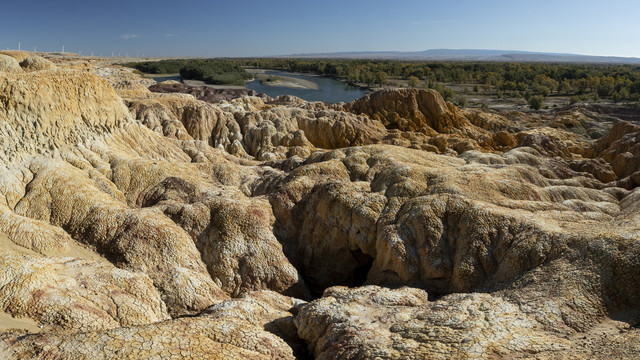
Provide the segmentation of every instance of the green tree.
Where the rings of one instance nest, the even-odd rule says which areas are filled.
[[[517,84],[513,81],[506,81],[500,85],[500,90],[502,90],[504,92],[512,92],[516,90],[517,90]]]
[[[623,99],[629,99],[631,98],[629,90],[625,87],[621,88],[619,92],[618,92],[622,100]]]
[[[374,82],[378,84],[381,86],[385,85],[388,81],[388,75],[386,72],[382,71],[378,71],[375,75]]]
[[[557,89],[559,85],[558,81],[555,80],[543,74],[539,74],[535,76],[534,80],[534,84],[538,85],[545,88],[549,89],[549,93]]]
[[[611,96],[615,89],[615,81],[613,77],[609,76],[608,76],[601,79],[600,82],[599,86],[597,90],[598,95],[603,96]]]
[[[562,93],[567,94],[571,91],[571,83],[566,79],[560,83],[560,84],[558,88],[558,92]]]
[[[576,87],[579,94],[583,94],[585,93],[588,86],[588,83],[586,79],[579,79],[577,80],[576,80],[574,85],[573,86],[575,89]]]
[[[420,81],[418,77],[414,76],[409,76],[408,81],[409,86],[412,87],[416,87],[418,86]]]
[[[611,96],[611,99],[616,103],[623,99],[619,92],[615,91],[614,91]]]
[[[362,83],[364,83],[368,85],[366,86],[370,86],[374,83],[374,79],[375,80],[373,75],[368,69],[364,69],[360,72],[360,76],[359,81]]]

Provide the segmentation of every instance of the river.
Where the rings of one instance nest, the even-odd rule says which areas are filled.
[[[282,71],[270,70],[264,70],[265,74],[273,76],[298,78],[312,82],[317,85],[317,89],[308,89],[269,85],[263,85],[258,78],[245,84],[246,88],[260,92],[274,98],[280,95],[293,95],[308,101],[321,101],[329,103],[346,102],[358,99],[369,93],[360,88],[349,85],[341,81],[330,78]],[[180,74],[166,74],[152,77],[158,82],[172,80],[181,81]],[[215,88],[224,88],[224,85],[219,85]]]
[[[321,101],[330,103],[347,102],[354,100],[366,95],[367,92],[357,87],[350,86],[343,82],[330,78],[280,71],[270,70],[266,70],[265,74],[273,76],[299,78],[316,83],[319,89],[308,89],[285,87],[270,85],[263,85],[258,78],[245,84],[246,88],[264,93],[274,98],[279,95],[293,95],[308,101]]]

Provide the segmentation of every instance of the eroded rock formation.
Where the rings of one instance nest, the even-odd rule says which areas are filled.
[[[264,100],[270,100],[270,98],[264,94],[259,93],[253,90],[245,89],[216,89],[205,86],[191,86],[185,85],[179,82],[169,83],[163,83],[165,82],[149,86],[150,91],[161,93],[182,93],[192,95],[199,100],[211,103],[217,103],[226,100],[226,101],[247,96],[261,97]]]
[[[405,288],[394,290],[371,286],[354,289],[335,287],[327,290],[322,298],[303,308],[297,320],[300,335],[308,341],[317,359],[330,359],[347,358],[354,359],[377,358],[391,359],[406,358],[430,358],[437,359],[460,358],[481,358],[490,354],[499,356],[517,353],[534,353],[546,350],[561,350],[570,347],[570,342],[552,333],[538,329],[539,323],[523,313],[516,305],[486,294],[453,294],[434,302],[428,300],[427,293],[419,289]]]
[[[385,90],[347,104],[306,103],[294,98],[265,99],[251,96],[228,99],[210,98],[207,89],[188,95],[175,84],[163,84],[166,93],[149,92],[150,81],[103,62],[69,58],[46,60],[27,53],[0,53],[0,190],[0,308],[7,317],[30,319],[41,327],[40,334],[16,322],[13,330],[0,331],[0,354],[8,358],[318,358],[579,358],[634,357],[638,335],[636,310],[640,304],[640,152],[637,125],[576,110],[542,114],[457,109],[432,90]]]

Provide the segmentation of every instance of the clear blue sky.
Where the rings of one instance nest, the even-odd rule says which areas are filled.
[[[28,1],[6,0],[0,7],[0,49],[17,48],[19,41],[23,50],[59,51],[64,44],[66,51],[109,55],[113,52],[130,55],[161,56],[263,56],[302,53],[356,51],[417,51],[429,49],[497,49],[640,57],[640,0],[581,1],[515,0],[436,1],[426,0],[328,0],[320,1],[298,0],[249,0],[245,1],[159,0],[153,1],[123,0],[32,0]]]

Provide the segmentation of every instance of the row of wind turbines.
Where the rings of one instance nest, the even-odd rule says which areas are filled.
[[[111,57],[122,57],[121,53],[119,52],[112,51],[111,53]],[[23,50],[21,48],[21,42],[17,42],[17,50],[19,51]],[[63,44],[61,47],[61,53],[65,54],[65,47]],[[135,57],[144,57],[144,53],[141,54],[137,53]],[[129,56],[128,52],[125,52],[125,58],[128,58]],[[34,45],[33,50],[33,52],[37,52],[37,49]],[[92,51],[90,56],[92,57],[94,56],[94,52]],[[103,53],[99,53],[99,57],[103,57]],[[79,51],[78,54],[82,56],[82,51]],[[50,51],[50,53],[52,52],[56,52],[54,51]],[[8,47],[7,50],[9,50]]]

